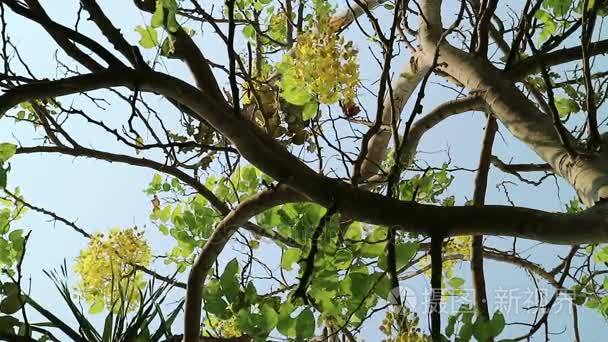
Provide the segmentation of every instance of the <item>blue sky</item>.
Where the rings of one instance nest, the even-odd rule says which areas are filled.
[[[151,209],[150,198],[143,193],[153,174],[150,170],[86,159],[79,159],[54,155],[29,155],[14,157],[8,187],[19,186],[26,199],[35,205],[42,206],[67,218],[76,219],[78,224],[91,232],[108,230],[113,227],[145,226],[148,237],[158,255],[172,247],[172,242],[159,234],[148,218]],[[21,227],[32,231],[24,267],[31,281],[31,293],[55,311],[67,313],[60,298],[41,271],[59,267],[65,258],[70,265],[86,242],[84,238],[58,223],[54,225],[46,217],[30,212],[20,223]],[[447,147],[455,165],[470,168],[476,168],[485,119],[481,113],[468,113],[447,120],[425,135],[420,146],[423,157],[438,166],[446,158]],[[57,48],[45,32],[35,25],[10,14],[9,27],[12,40],[37,76],[53,78],[57,76],[54,57]],[[559,195],[554,182],[548,181],[536,188],[523,184],[509,187],[512,198],[518,205],[554,211],[563,211],[563,203],[575,197],[570,188],[560,180]],[[486,264],[487,283],[490,294],[502,289],[533,289],[533,284],[523,270],[489,260]],[[129,1],[107,0],[101,2],[104,9],[133,45],[139,38],[133,27],[148,23],[148,17],[139,13]],[[508,161],[512,158],[517,162],[538,162],[537,157],[501,127],[501,134],[497,138],[493,153]],[[32,146],[41,142],[28,140],[35,131],[24,124],[16,124],[9,119],[3,119],[0,123],[0,141]],[[598,341],[608,330],[606,322],[594,312],[582,309],[580,320],[585,341]],[[48,1],[41,1],[52,18],[68,26],[73,26],[77,9],[77,1]],[[77,100],[80,106],[105,122],[119,125],[124,121],[129,109],[125,103],[114,105],[105,112],[94,107],[89,101]],[[211,60],[220,62],[225,60],[224,48],[210,32],[197,33],[196,37]],[[472,172],[459,172],[450,190],[460,204],[472,196]],[[490,172],[487,204],[505,204],[505,195],[492,185],[513,178],[494,169]],[[75,129],[76,135],[86,145],[113,151],[116,145],[99,133]],[[454,96],[449,89],[436,85],[431,85],[424,101],[425,113],[448,96]],[[528,252],[536,262],[557,263],[556,253],[564,254],[565,248],[537,247]],[[378,68],[364,46],[360,46],[362,75],[369,80],[377,77]],[[566,334],[555,341],[571,340],[570,314],[563,312],[551,318],[551,328],[555,331],[567,326]],[[189,79],[186,69],[176,61],[167,61],[163,67],[172,74]],[[422,279],[403,284],[419,293],[423,292],[424,285]],[[373,323],[364,332],[370,341],[377,340],[377,324]],[[92,25],[84,20],[83,27],[101,42],[106,43]],[[158,107],[167,112],[167,121],[175,123],[171,117],[175,112],[161,100]],[[276,249],[269,248],[263,258],[276,261]],[[489,242],[497,246],[510,244],[510,240],[495,238]],[[531,316],[523,314],[509,315],[508,319],[523,319]],[[468,280],[468,264],[462,264],[461,269]],[[519,246],[536,246],[534,242],[520,242]],[[226,261],[233,252],[227,251],[221,258]],[[509,327],[515,336],[522,328]],[[406,60],[407,56],[396,61],[397,67]],[[373,108],[373,100],[368,96],[369,107]],[[147,51],[147,57],[154,57],[152,51]],[[490,295],[490,307],[496,303]],[[368,44],[363,39],[355,44]]]

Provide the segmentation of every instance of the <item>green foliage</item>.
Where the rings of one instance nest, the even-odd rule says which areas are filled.
[[[208,314],[207,321],[211,323],[221,321],[234,321],[236,325],[216,327],[223,331],[222,336],[226,336],[226,329],[230,327],[230,332],[227,337],[233,336],[237,337],[242,334],[246,334],[260,340],[264,340],[277,325],[280,319],[279,310],[280,301],[278,297],[259,296],[253,283],[249,282],[245,287],[241,286],[240,266],[237,259],[232,259],[225,267],[219,278],[213,278],[208,280],[203,292],[204,308]]]
[[[140,25],[135,28],[135,31],[139,33],[141,38],[140,37],[139,43],[142,47],[147,48],[155,48],[158,44],[158,36],[157,32],[153,27],[149,26],[144,26]]]
[[[539,9],[535,14],[535,16],[543,25],[539,38],[540,42],[544,42],[552,36],[560,33],[562,29],[567,29],[571,23],[567,19],[573,7],[573,0],[549,0],[543,2],[542,9]]]
[[[176,17],[178,8],[177,0],[157,0],[156,2],[155,11],[151,19],[151,27],[156,28],[160,27],[164,27],[168,32],[173,33],[177,32],[179,30],[180,26],[177,21]]]
[[[72,314],[76,324],[67,324],[60,318],[44,307],[31,297],[24,295],[26,305],[41,315],[48,322],[41,324],[37,324],[35,330],[43,335],[53,336],[52,332],[57,333],[57,330],[73,341],[82,342],[86,341],[95,342],[120,342],[137,341],[156,342],[163,341],[173,336],[171,329],[178,315],[182,311],[183,301],[178,302],[172,310],[167,307],[161,307],[166,301],[171,286],[165,283],[158,286],[152,282],[141,292],[141,300],[134,314],[128,314],[128,310],[109,311],[103,322],[103,326],[99,327],[89,318],[87,313],[83,311],[81,305],[74,300],[67,282],[68,271],[64,264],[59,272],[45,272],[54,284],[68,308],[68,312]],[[24,326],[20,321],[19,326]],[[38,341],[44,341],[43,337]]]
[[[0,198],[0,267],[10,275],[14,275],[15,270],[14,268],[21,257],[24,250],[25,236],[24,229],[16,228],[15,226],[28,210],[21,201],[6,197],[7,198]],[[17,188],[12,192],[17,198],[21,198],[20,190]]]
[[[139,43],[143,48],[154,48],[159,46],[159,37],[157,29],[160,28],[164,29],[168,34],[168,35],[160,45],[161,56],[170,57],[173,55],[175,48],[174,44],[175,40],[173,36],[181,27],[177,20],[178,5],[177,0],[156,0],[155,9],[150,22],[150,25],[145,26],[141,25],[137,26],[135,29],[141,36]],[[193,35],[195,31],[183,28],[188,34]]]
[[[506,324],[503,314],[499,311],[495,312],[491,319],[487,321],[480,317],[476,317],[473,308],[467,305],[462,305],[456,313],[449,316],[447,325],[445,331],[445,335],[449,338],[456,336],[458,341],[466,342],[471,341],[473,336],[478,341],[487,341],[491,339],[494,339],[500,335],[504,329]]]
[[[16,149],[17,149],[16,145],[8,143],[0,143],[0,162],[6,162],[16,153]]]
[[[385,274],[386,266],[386,227],[365,226],[358,222],[354,222],[340,229],[340,218],[336,215],[324,228],[321,238],[317,241],[318,247],[314,262],[314,277],[309,287],[308,294],[317,305],[316,309],[320,312],[319,319],[339,326],[345,324],[356,328],[381,299],[387,300],[391,287]],[[312,231],[317,225],[325,210],[317,205],[306,203],[294,203],[271,209],[259,215],[255,220],[264,227],[274,229],[285,236],[293,238],[304,247],[300,248],[288,247],[283,248],[281,263],[282,270],[295,272],[294,265],[300,261],[298,272],[301,276],[305,266],[301,261],[308,252]],[[400,235],[396,246],[397,256],[397,268],[403,268],[409,264],[418,250],[418,244]],[[289,306],[279,311],[279,331],[286,336],[293,336],[294,332],[299,332],[290,320],[289,314],[298,308]],[[340,235],[344,242],[344,247],[337,248]],[[294,319],[303,319],[301,314]],[[350,317],[349,321],[345,322],[345,317]]]
[[[17,284],[10,282],[6,283],[2,284],[2,292],[3,298],[0,302],[0,312],[5,313],[3,314],[11,315],[19,311],[23,306],[25,302],[25,298],[22,294]]]
[[[577,199],[573,199],[568,203],[566,205],[566,212],[569,213],[575,213],[583,211],[584,209],[581,202]]]
[[[303,339],[311,337],[314,335],[315,325],[315,318],[312,312],[309,308],[305,308],[298,316],[296,319],[296,330],[298,339]]]
[[[580,107],[576,101],[570,98],[562,97],[560,97],[555,99],[555,103],[559,113],[562,118],[566,117],[571,114],[576,113],[580,111]]]
[[[400,192],[400,198],[403,200],[420,202],[421,203],[439,203],[439,196],[445,192],[451,184],[454,178],[447,170],[449,165],[447,163],[443,165],[442,170],[430,170],[421,174],[416,175],[409,179],[401,182],[399,186]]]
[[[543,8],[551,10],[554,15],[560,17],[566,16],[568,12],[571,8],[573,4],[573,0],[547,0],[543,2]]]
[[[0,146],[0,188],[5,188],[7,184],[7,175],[10,170],[10,164],[5,168],[4,164],[8,162],[8,161],[16,152],[16,145],[8,143],[1,143]]]

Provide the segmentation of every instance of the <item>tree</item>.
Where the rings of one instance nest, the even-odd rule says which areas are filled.
[[[31,0],[0,0],[3,67],[0,102],[3,119],[38,128],[33,134],[0,144],[0,184],[4,189],[2,259],[8,280],[3,284],[2,337],[29,341],[55,339],[52,331],[60,331],[73,340],[180,340],[169,328],[183,332],[183,340],[263,340],[272,337],[300,340],[355,340],[374,317],[385,315],[378,334],[388,341],[494,340],[499,336],[520,340],[548,332],[552,309],[563,294],[572,301],[572,321],[567,328],[578,342],[584,337],[576,315],[583,306],[608,317],[606,269],[608,232],[608,157],[601,113],[608,89],[602,58],[608,49],[602,26],[608,3],[600,0],[530,0],[517,4],[496,0],[443,2],[439,0],[401,1],[361,0],[333,3],[320,0],[228,0],[221,2],[162,0],[134,0],[123,5],[125,13],[142,14],[147,23],[136,27],[138,45],[117,22],[122,13],[107,12],[102,1],[80,0],[75,23],[61,22],[48,13],[56,3]],[[150,251],[140,231],[118,228],[106,236],[91,233],[48,208],[38,206],[10,186],[11,158],[43,158],[50,154],[89,158],[157,171],[146,192],[152,202],[151,221],[177,245],[164,256],[165,262],[188,279],[163,275],[150,267]],[[20,282],[28,234],[12,227],[26,209],[37,211],[76,230],[91,241],[74,268],[80,278],[77,290],[93,312],[107,310],[112,333],[98,333],[76,307],[67,283],[56,272],[52,276],[78,320],[79,329],[71,328],[33,299]],[[546,302],[534,305],[536,316],[526,327],[503,333],[509,313],[489,310],[483,259],[497,260],[525,270],[554,288]],[[418,153],[421,139],[448,118],[463,140],[469,133],[456,123],[468,112],[481,112],[485,126],[477,165],[472,169],[458,168],[448,155],[437,159]],[[505,205],[485,205],[491,167],[522,184],[537,186],[551,177],[577,194],[562,213],[528,208],[512,203],[504,181]],[[20,54],[23,42],[11,41],[11,28],[20,20],[45,30],[57,46],[58,75],[27,65],[40,56]],[[401,293],[407,278],[430,277],[430,328],[427,330]],[[508,141],[524,143],[539,161],[511,163],[492,149],[498,132]],[[463,296],[464,280],[454,267],[461,263],[470,264],[474,302],[446,313],[439,304],[450,296]],[[568,252],[551,260],[528,258],[517,242],[524,240],[570,247]],[[184,306],[163,314],[159,304],[171,290],[186,299]],[[470,178],[473,198],[466,193],[449,194],[452,181]],[[219,254],[239,243],[245,252],[226,263]],[[112,320],[125,322],[131,309],[139,308],[129,329],[117,329]],[[30,324],[26,313],[33,310],[48,319],[49,325]],[[279,254],[262,262],[260,243]],[[88,133],[100,138],[92,146],[82,140]],[[107,109],[113,123],[99,116],[100,109]],[[542,175],[537,182],[523,175],[528,172]],[[185,65],[190,75],[176,71]],[[428,100],[439,104],[429,111]],[[125,116],[113,108],[128,109]],[[221,45],[222,52],[207,48]]]

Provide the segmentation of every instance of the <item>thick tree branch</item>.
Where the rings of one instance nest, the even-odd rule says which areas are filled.
[[[495,156],[491,156],[490,160],[493,165],[502,171],[507,173],[530,172],[536,172],[551,171],[552,167],[548,164],[537,164],[533,163],[527,164],[507,164]]]
[[[327,207],[331,206],[335,198],[340,198],[338,212],[359,221],[398,227],[403,230],[430,235],[435,232],[441,232],[446,235],[496,235],[513,236],[549,242],[566,244],[608,241],[608,228],[604,205],[598,205],[577,214],[550,213],[531,209],[505,206],[463,207],[439,207],[389,199],[383,196],[359,189],[354,189],[351,185],[318,174],[292,155],[274,140],[263,133],[248,120],[228,115],[232,110],[201,96],[197,89],[173,77],[155,72],[117,69],[58,80],[25,85],[15,88],[0,96],[0,113],[22,102],[37,98],[53,97],[114,86],[132,86],[136,80],[142,90],[157,92],[169,98],[175,99],[189,107],[227,137],[245,158],[272,177],[282,182],[301,194],[305,198]],[[572,227],[580,228],[573,232]]]
[[[444,71],[459,81],[467,88],[479,91],[492,111],[514,136],[526,144],[553,167],[555,171],[573,185],[582,201],[588,205],[592,205],[604,198],[608,198],[608,175],[605,171],[608,164],[608,155],[604,153],[598,153],[580,158],[572,156],[565,147],[560,136],[556,132],[551,118],[539,111],[536,107],[516,86],[512,81],[504,77],[503,73],[490,64],[444,43],[441,50],[440,63]],[[430,48],[439,41],[432,38],[422,42]],[[434,6],[425,4],[426,8],[438,11],[437,3],[441,1],[426,1],[434,4]],[[574,147],[576,143],[575,139],[568,134],[566,138],[569,145]],[[425,58],[430,59],[434,56],[430,54],[425,54]],[[440,18],[436,14],[426,16]]]
[[[547,67],[568,63],[581,59],[583,55],[581,46],[570,47],[559,50],[542,54],[535,57],[529,57],[513,65],[509,75],[514,79],[521,79],[530,74],[540,72],[541,65],[545,65]],[[608,39],[598,41],[589,45],[589,56],[593,56],[608,53]]]

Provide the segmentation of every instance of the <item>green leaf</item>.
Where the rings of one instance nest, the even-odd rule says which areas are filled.
[[[472,336],[473,336],[473,326],[474,325],[469,322],[468,322],[464,324],[463,325],[459,332],[459,341],[466,342],[470,341]]]
[[[580,111],[580,107],[577,102],[569,98],[564,97],[560,97],[555,100],[555,104],[558,111],[558,112],[562,118],[572,113],[575,113]]]
[[[304,105],[304,107],[302,113],[302,118],[304,121],[312,119],[317,116],[319,105],[318,101],[313,100],[308,102]]]
[[[567,14],[572,4],[572,0],[547,0],[543,2],[543,7],[552,9],[555,16],[562,17]]]
[[[386,249],[387,227],[376,227],[368,237],[366,238],[361,247],[361,252],[364,257],[377,257],[381,256],[385,254]]]
[[[539,37],[541,42],[546,41],[557,29],[557,24],[554,20],[552,15],[547,12],[542,10],[538,10],[535,14],[535,17],[541,21],[544,25],[543,29],[541,32]]]
[[[378,282],[374,289],[374,291],[377,295],[383,299],[388,300],[390,292],[391,292],[391,283],[388,277],[383,274],[385,273],[377,273],[383,278],[378,281]]]
[[[254,305],[257,300],[258,296],[257,291],[253,282],[249,282],[246,287],[245,289],[245,293],[244,298],[245,305]]]
[[[303,106],[312,100],[310,93],[301,85],[299,80],[298,80],[285,74],[281,81],[281,88],[282,90],[280,95],[288,102],[295,105],[299,106]],[[282,63],[282,65],[286,65],[288,63]]]
[[[445,334],[449,337],[451,337],[454,333],[455,329],[455,325],[459,316],[459,314],[455,314],[457,315],[453,315],[449,316],[448,321],[448,323],[445,330]]]
[[[315,318],[312,312],[308,307],[300,313],[296,319],[296,326],[297,336],[302,339],[309,338],[314,335],[315,327]]]
[[[139,43],[142,47],[147,48],[153,48],[158,45],[158,38],[157,31],[152,27],[148,26],[146,27],[139,25],[134,29],[139,33],[141,37]]]
[[[170,205],[166,205],[158,214],[158,218],[163,222],[167,222],[170,219],[172,211],[172,207]]]
[[[0,332],[13,334],[14,332],[14,327],[18,325],[19,325],[19,320],[11,316],[4,316],[0,317]]]
[[[273,330],[276,326],[278,322],[278,315],[274,309],[268,304],[263,304],[260,310],[261,320],[260,328],[264,331],[269,332]]]
[[[0,163],[0,188],[6,188],[7,184],[7,175],[8,169],[4,169]]]
[[[342,249],[338,251],[337,250],[335,257],[334,264],[336,268],[342,270],[346,270],[350,265],[352,261],[352,252],[348,249]]]
[[[212,298],[215,297],[221,297],[222,295],[222,290],[218,279],[210,279],[205,286],[203,290],[203,298],[207,300]]]
[[[156,6],[155,11],[151,19],[151,27],[155,28],[160,27],[163,25],[164,19],[164,8],[162,5],[160,0],[156,0]]]
[[[226,317],[226,312],[228,305],[224,299],[216,297],[217,298],[210,298],[205,300],[204,304],[205,310],[219,317],[224,318]]]
[[[252,321],[252,315],[250,311],[245,309],[242,309],[238,311],[237,318],[237,323],[240,330],[244,332],[249,332],[254,331],[255,327],[253,322]]]
[[[250,25],[246,25],[243,29],[243,35],[247,38],[251,40],[253,40],[255,37],[256,32],[254,27],[252,26],[254,25],[248,24]]]
[[[295,105],[302,106],[309,102],[310,102],[311,98],[310,94],[303,88],[298,88],[294,87],[285,89],[281,92],[281,96],[288,102]]]
[[[483,318],[479,317],[475,322],[473,325],[473,336],[478,340],[476,341],[480,341],[487,342],[491,335],[489,329],[489,322],[486,322]]]
[[[93,314],[97,314],[101,313],[104,309],[105,305],[103,301],[101,300],[96,300],[89,308],[89,313]]]
[[[5,162],[9,160],[16,152],[17,146],[13,144],[7,143],[1,143],[0,146],[0,162]]]
[[[8,282],[3,284],[2,285],[2,289],[3,293],[6,297],[13,296],[17,295],[19,292],[19,288],[17,284],[12,282]]]
[[[405,266],[412,258],[416,253],[418,249],[418,245],[413,242],[409,242],[402,244],[398,244],[395,246],[396,258],[396,267],[398,270]]]
[[[591,309],[595,309],[599,307],[600,303],[600,301],[596,298],[589,298],[585,304],[586,307]]]
[[[296,337],[296,320],[290,316],[294,309],[292,302],[288,300],[280,306],[277,324],[277,330],[282,334],[287,337]]]
[[[459,288],[463,286],[465,282],[465,280],[461,278],[457,277],[452,277],[448,282],[449,285],[454,288]]]
[[[160,174],[156,173],[157,174],[154,174],[152,181],[151,180],[150,186],[155,187],[160,187],[162,183],[162,177]]]
[[[178,31],[180,27],[179,23],[177,22],[176,15],[176,11],[169,11],[168,15],[167,16],[167,21],[166,25],[169,32],[174,33]]]
[[[369,288],[370,275],[368,274],[357,272],[351,272],[344,280],[342,285],[344,290],[351,293],[353,297],[358,298],[363,298],[367,295]]]
[[[503,315],[500,311],[496,311],[493,316],[489,323],[490,331],[491,336],[494,337],[498,336],[504,329],[504,328],[506,324],[505,319]]]
[[[359,222],[353,222],[348,228],[346,232],[345,233],[344,238],[348,240],[361,240],[362,236],[362,230],[361,223]]]
[[[297,262],[300,258],[302,252],[298,249],[294,248],[289,248],[284,251],[281,262],[281,267],[285,270],[289,271],[292,270],[293,264]]]
[[[223,273],[220,278],[220,284],[223,292],[227,299],[232,303],[238,298],[240,285],[237,278],[237,274],[239,270],[239,265],[236,257],[227,264],[225,268]]]
[[[24,300],[24,298],[16,294],[14,294],[4,298],[0,303],[0,312],[10,315],[15,313],[20,310],[23,304]]]

